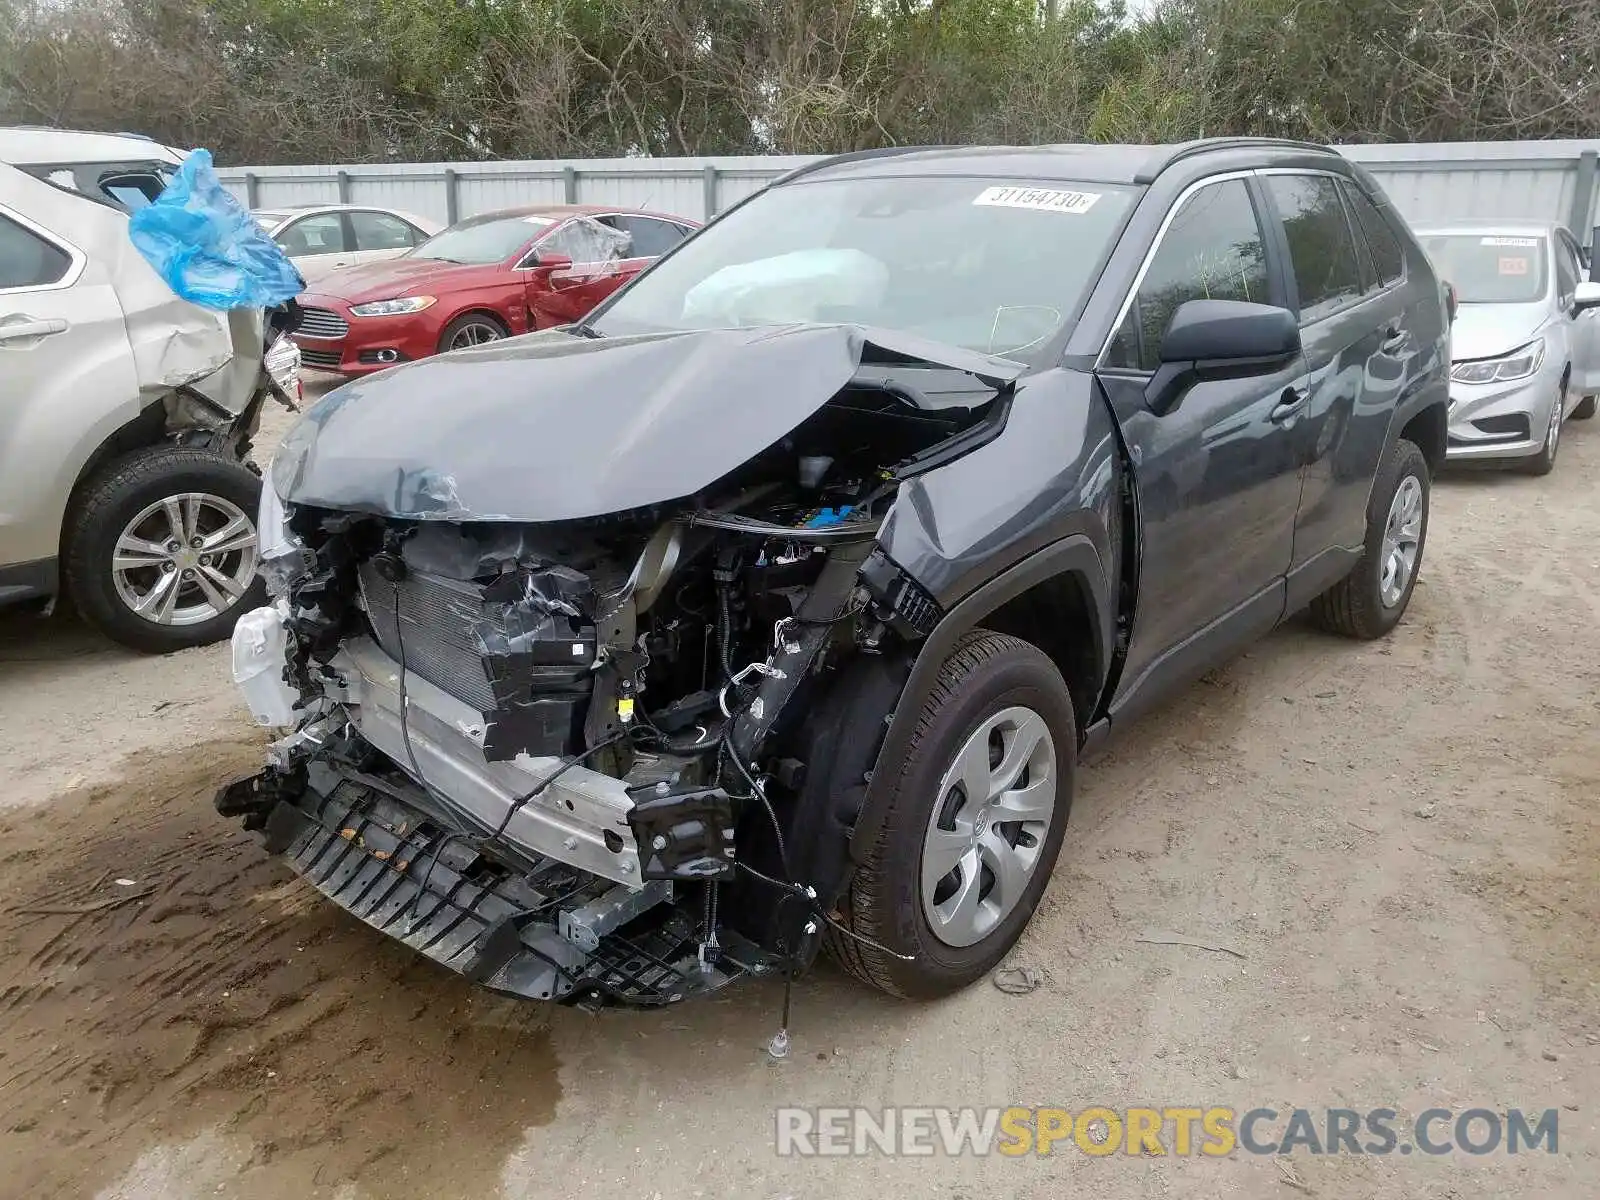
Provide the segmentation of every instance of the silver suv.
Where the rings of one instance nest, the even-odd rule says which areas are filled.
[[[298,365],[288,339],[275,346],[269,370],[267,317],[259,311],[211,312],[177,298],[128,240],[128,213],[157,197],[183,156],[146,138],[54,130],[0,128],[0,605],[68,597],[86,621],[124,645],[158,653],[228,637],[238,614],[260,604],[255,518],[261,484],[246,459],[264,400],[275,388],[292,387]]]

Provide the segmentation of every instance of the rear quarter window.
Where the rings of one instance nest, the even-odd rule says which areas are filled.
[[[62,281],[71,269],[72,257],[66,250],[0,213],[0,291],[48,287]]]

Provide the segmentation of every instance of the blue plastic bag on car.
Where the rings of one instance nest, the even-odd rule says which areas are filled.
[[[210,309],[266,308],[279,305],[304,290],[305,282],[288,257],[221,183],[214,170],[210,153],[198,148],[187,157],[158,199],[130,215],[129,231],[134,247],[180,298]]]

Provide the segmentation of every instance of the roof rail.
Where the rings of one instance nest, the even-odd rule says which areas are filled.
[[[890,157],[924,151],[950,149],[951,146],[931,145],[874,148],[830,155],[794,168],[772,180],[768,186],[775,186],[786,183],[823,168],[844,163],[868,160],[883,157]]]
[[[150,142],[154,142],[155,138],[145,134],[121,131],[83,130],[41,125],[24,124],[18,125],[0,126],[1,131],[78,134],[79,135],[128,138]]]
[[[1234,148],[1273,148],[1307,150],[1338,157],[1337,151],[1324,144],[1303,140],[1240,136],[1199,139],[1167,148],[1135,176],[1135,182],[1148,185],[1162,172],[1184,159],[1205,153]]]

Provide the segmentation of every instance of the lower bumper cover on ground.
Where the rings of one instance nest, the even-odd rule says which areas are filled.
[[[616,884],[547,858],[526,873],[514,872],[485,856],[468,836],[441,831],[421,810],[405,802],[404,789],[315,761],[302,777],[265,773],[233,783],[217,793],[217,807],[225,816],[246,816],[246,827],[260,829],[268,847],[323,894],[365,922],[447,968],[490,989],[518,997],[588,1006],[659,1006],[718,989],[744,973],[765,973],[771,966],[756,948],[732,944],[715,964],[701,964],[696,956],[697,932],[683,914],[663,904],[637,931],[625,926],[597,937],[572,915],[614,911]]]

